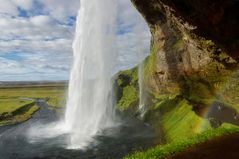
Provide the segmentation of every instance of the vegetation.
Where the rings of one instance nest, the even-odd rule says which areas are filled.
[[[211,127],[209,121],[198,116],[193,110],[193,108],[188,101],[180,97],[175,97],[177,98],[169,99],[162,99],[161,101],[157,101],[154,105],[150,107],[150,110],[146,113],[145,117],[145,121],[151,124],[154,128],[163,130],[164,136],[166,142],[175,142],[182,139],[183,138],[188,138],[196,135],[197,134],[212,128]]]
[[[136,66],[135,68],[128,70],[124,71],[120,71],[117,76],[117,83],[119,100],[117,104],[117,108],[122,111],[126,110],[134,104],[137,103],[139,97],[138,96],[138,72],[137,74],[138,69]]]
[[[238,128],[228,124],[223,124],[220,128],[216,129],[212,128],[209,121],[197,115],[193,109],[192,103],[201,103],[209,106],[218,99],[215,99],[214,91],[220,91],[221,87],[215,89],[215,83],[226,80],[230,73],[222,67],[221,74],[221,78],[212,77],[209,73],[205,73],[205,76],[201,75],[202,73],[188,76],[185,79],[186,84],[189,86],[187,92],[182,96],[176,87],[170,87],[170,93],[166,93],[164,92],[160,94],[151,90],[152,100],[148,106],[148,110],[145,116],[144,121],[152,125],[157,130],[161,129],[165,138],[165,145],[158,146],[146,152],[141,152],[125,157],[128,158],[161,158],[178,151],[181,151],[197,143],[203,142],[217,136],[232,132],[239,131]],[[127,110],[131,109],[132,105],[137,105],[132,99],[138,100],[133,94],[137,94],[137,82],[133,84],[132,80],[126,80],[128,79],[132,79],[132,70],[127,70],[127,75],[123,70],[119,75],[120,82],[118,82],[122,90],[123,90],[118,102],[118,108],[121,110]],[[215,69],[219,69],[221,65],[219,64],[211,63],[208,67],[205,72],[211,72],[217,73]],[[147,65],[149,59],[145,59],[146,65]],[[121,78],[126,77],[128,78]]]
[[[144,61],[144,65],[143,74],[144,80],[146,83],[151,80],[149,79],[152,75],[155,70],[156,61],[157,53],[158,48],[157,45],[153,45],[151,49],[151,53],[150,54]]]
[[[127,156],[123,159],[160,159],[175,153],[178,152],[182,151],[196,144],[202,143],[213,138],[228,134],[232,133],[239,132],[239,128],[235,126],[228,124],[223,124],[222,126],[216,129],[212,129],[204,132],[193,137],[189,138],[184,138],[179,141],[175,142],[171,142],[167,144],[158,146],[150,149],[145,152],[136,152],[133,154]]]
[[[0,88],[0,102],[5,99],[9,99],[9,101],[19,100],[19,102],[25,102],[27,101],[21,99],[27,98],[32,99],[48,99],[48,104],[53,107],[58,108],[62,106],[65,95],[65,87],[60,87],[56,86],[52,87],[48,86],[42,86],[40,87],[24,87],[6,88]]]
[[[31,118],[31,117],[39,108],[39,106],[38,106],[33,103],[33,104],[28,105],[24,105],[15,111],[20,113],[13,114],[9,114],[4,117],[5,118],[0,119],[0,126],[7,125],[15,124],[18,123],[23,122]]]
[[[35,103],[36,98],[37,99],[46,99],[48,103],[52,109],[57,109],[61,108],[64,104],[65,91],[65,87],[61,86],[47,85],[44,85],[40,86],[30,86],[4,87],[4,86],[0,88],[0,126],[5,125],[13,124],[25,121],[31,118],[32,114],[38,110],[40,108]]]
[[[126,110],[128,107],[129,106],[133,103],[138,100],[138,93],[136,89],[132,86],[127,86],[123,88],[123,95],[121,99],[120,100],[117,105],[118,109],[122,110]]]
[[[239,75],[237,62],[224,51],[226,51],[216,44],[211,40],[206,39],[191,32],[187,32],[187,28],[182,29],[180,24],[178,28],[178,18],[171,18],[173,23],[166,23],[164,18],[160,19],[162,17],[155,18],[155,21],[151,23],[153,14],[150,15],[153,11],[148,12],[146,8],[141,9],[144,4],[134,0],[131,1],[139,7],[141,11],[149,14],[145,17],[151,17],[151,19],[147,19],[152,33],[151,52],[144,62],[144,70],[143,68],[145,94],[149,94],[148,103],[146,103],[147,111],[143,120],[153,126],[153,128],[162,130],[165,140],[165,145],[159,146],[148,151],[134,154],[125,158],[150,158],[162,158],[170,154],[186,149],[194,144],[206,141],[215,136],[219,136],[231,132],[239,132],[239,128],[224,124],[216,130],[212,128],[208,119],[206,119],[206,111],[213,106],[231,107],[239,112],[239,98],[238,94],[239,88],[238,75]],[[126,97],[128,92],[135,91],[137,87],[128,87],[131,85],[124,85],[123,88],[127,88],[127,93],[122,93],[119,99],[120,105],[125,110],[132,108],[132,102],[121,102],[120,100],[130,101],[131,98]],[[149,2],[148,7],[156,12],[162,7]],[[169,19],[168,14],[163,14]],[[222,121],[218,121],[219,126]],[[159,26],[163,23],[163,27]]]
[[[183,138],[188,138],[193,136],[196,134],[211,128],[209,121],[200,117],[197,115],[195,113],[192,109],[192,107],[186,100],[182,100],[177,105],[176,104],[172,110],[164,114],[162,118],[162,124],[165,132],[165,136],[168,142],[171,142],[180,140]]]
[[[32,103],[32,101],[23,100],[19,99],[11,98],[0,98],[0,114],[9,113],[11,113],[25,105]]]

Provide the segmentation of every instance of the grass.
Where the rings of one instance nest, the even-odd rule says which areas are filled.
[[[131,86],[127,86],[123,88],[123,93],[122,97],[117,104],[117,108],[122,111],[126,109],[133,103],[138,100],[138,93],[136,89],[134,88],[136,87]]]
[[[30,109],[18,115],[12,116],[11,116],[8,118],[4,120],[0,120],[0,126],[7,125],[15,124],[18,123],[23,122],[31,118],[34,113],[38,110],[39,110],[39,106],[38,106],[34,104],[35,105],[33,105],[29,108]]]
[[[125,76],[130,77],[130,84],[133,84],[137,82],[138,80],[138,67],[134,67],[134,68],[126,70],[121,71],[116,75],[119,76]],[[123,79],[119,78],[117,79],[118,85],[120,85],[124,83]]]
[[[9,113],[10,113],[18,109],[27,104],[29,104],[33,102],[31,101],[22,100],[15,98],[0,98],[0,114]]]
[[[0,88],[0,108],[3,107],[3,103],[5,99],[14,100],[16,100],[20,98],[30,98],[34,99],[45,98],[49,98],[48,103],[51,106],[57,108],[62,107],[62,105],[61,105],[65,98],[65,88],[63,87],[52,87],[46,86],[48,87],[41,86],[43,87],[28,87],[24,88],[20,87],[12,88]],[[19,101],[20,102],[23,100]],[[1,109],[0,111],[1,113]]]
[[[166,157],[177,152],[179,152],[185,150],[190,147],[196,144],[202,143],[216,137],[237,132],[239,132],[239,128],[235,126],[228,124],[223,124],[222,126],[216,129],[214,129],[208,130],[202,133],[190,138],[186,138],[179,140],[181,141],[173,142],[164,145],[160,145],[150,149],[144,152],[136,152],[133,154],[124,157],[124,159],[161,159]]]
[[[20,103],[14,103],[10,102],[6,104],[5,105],[4,110],[2,106],[1,109],[2,107],[1,111],[3,112],[5,112],[0,115],[0,126],[14,124],[28,120],[30,117],[31,119],[32,114],[38,110],[39,108],[40,107],[36,105],[34,101],[28,101],[28,102],[24,104],[18,105],[16,105]],[[12,104],[17,104],[13,106]],[[6,109],[7,108],[9,109]]]
[[[185,100],[178,101],[178,103],[169,111],[162,115],[162,123],[165,134],[166,140],[169,142],[175,142],[182,139],[183,138],[188,138],[193,136],[200,132],[204,131],[211,128],[209,121],[200,117],[197,115],[195,113],[192,109],[192,106],[184,99]]]
[[[117,80],[116,80],[119,90],[120,97],[117,103],[117,108],[122,111],[126,110],[136,102],[137,102],[139,97],[138,94],[138,66],[128,70],[122,71],[120,71],[117,75]]]
[[[35,103],[34,99],[41,99],[43,98],[48,99],[48,103],[52,109],[58,109],[63,107],[65,100],[65,87],[52,85],[53,86],[47,85],[42,85],[39,87],[34,86],[30,86],[6,87],[1,87],[0,90],[0,126],[5,125],[13,124],[25,121],[31,118],[32,114],[38,110],[39,108]],[[23,98],[29,98],[34,100],[27,100]]]
[[[210,122],[206,119],[204,119],[197,115],[193,110],[193,108],[188,101],[180,97],[177,97],[173,99],[168,98],[158,101],[152,106],[151,107],[149,111],[145,116],[145,121],[151,124],[154,128],[158,128],[163,130],[165,142],[172,142],[180,140],[183,138],[188,138],[194,136],[199,133],[209,129],[211,129]]]

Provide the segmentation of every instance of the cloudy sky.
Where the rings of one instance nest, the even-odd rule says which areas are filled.
[[[78,10],[80,7],[80,0],[0,0],[0,81],[13,81],[48,80],[67,80],[69,75],[72,58],[72,43],[74,36],[75,26],[75,22]],[[150,36],[149,30],[145,22],[139,13],[135,9],[130,2],[130,0],[118,0],[117,35],[118,60],[118,65],[117,69],[125,69],[131,67],[139,62],[144,57],[148,54],[149,50]]]

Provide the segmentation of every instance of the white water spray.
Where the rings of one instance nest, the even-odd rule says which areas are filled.
[[[143,118],[145,114],[146,110],[145,102],[144,87],[144,80],[143,82],[144,78],[143,80],[144,76],[143,78],[144,61],[138,65],[138,76],[139,92],[139,106],[140,118]]]
[[[113,105],[112,84],[111,78],[115,60],[115,30],[117,9],[116,4],[117,4],[116,0],[81,0],[81,7],[78,14],[75,39],[73,44],[74,60],[70,78],[68,94],[67,107],[65,117],[65,127],[71,134],[69,146],[71,148],[83,148],[89,144],[95,135],[105,128],[112,125],[114,113]]]

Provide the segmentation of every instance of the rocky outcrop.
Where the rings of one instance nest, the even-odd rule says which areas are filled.
[[[171,23],[171,27],[173,25],[177,28],[187,30],[187,31],[206,38],[207,39],[211,39],[218,45],[219,45],[229,53],[232,57],[238,58],[238,54],[239,48],[238,44],[239,40],[239,33],[238,29],[239,22],[238,18],[239,14],[238,10],[239,8],[239,0],[200,0],[202,1],[192,0],[189,1],[185,0],[132,0],[136,7],[145,18],[151,28],[156,25],[163,24],[167,22]]]
[[[145,116],[144,120],[155,127],[163,127],[166,135],[171,134],[168,138],[172,141],[175,135],[172,130],[177,126],[178,132],[183,129],[187,129],[190,135],[194,134],[196,123],[200,122],[209,123],[207,119],[204,120],[204,114],[198,113],[209,107],[215,103],[235,109],[239,111],[239,93],[239,75],[238,71],[239,53],[239,33],[238,29],[239,23],[239,1],[235,0],[200,0],[202,1],[193,0],[189,1],[185,0],[131,0],[135,6],[146,20],[150,28],[152,36],[151,43],[151,52],[149,57],[145,59],[143,73],[144,77],[143,82],[145,91],[148,97],[145,104],[148,110]],[[130,104],[120,105],[125,110],[135,111],[135,107],[138,103],[138,97],[134,96],[134,100],[131,100]],[[121,72],[118,80],[125,76],[129,79],[133,79],[130,75]],[[119,85],[121,89],[128,88],[133,85],[129,84]],[[121,93],[118,100],[128,99]],[[175,122],[168,116],[177,116]],[[191,125],[185,124],[184,121],[194,123]],[[133,84],[135,91],[139,87]],[[182,132],[183,137],[189,135]],[[207,128],[211,127],[206,124]],[[134,83],[137,83],[135,79]]]
[[[238,65],[239,51],[238,43],[239,37],[239,31],[236,29],[239,24],[238,16],[239,2],[232,0],[223,1],[205,0],[200,1],[172,0],[132,0],[136,7],[145,18],[149,25],[152,34],[151,55],[145,62],[145,84],[147,85],[148,91],[157,96],[161,94],[167,94],[170,96],[181,95],[193,102],[205,102],[217,96],[218,92],[231,86],[225,86],[225,82],[233,78]]]

